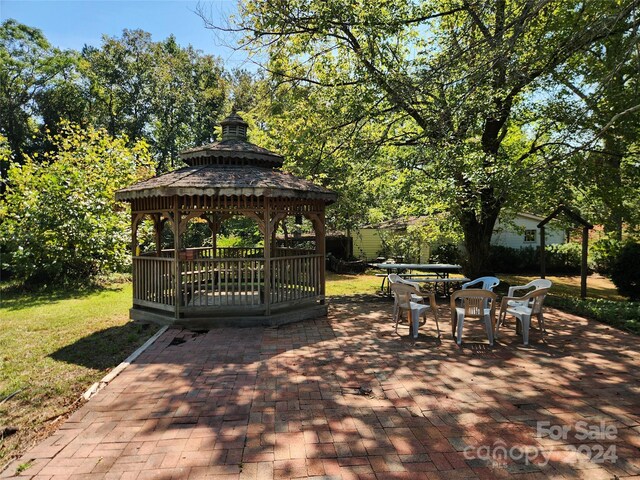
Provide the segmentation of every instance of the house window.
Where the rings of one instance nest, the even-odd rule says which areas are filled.
[[[524,233],[524,242],[526,242],[531,243],[536,241],[536,230],[534,229],[526,229]]]

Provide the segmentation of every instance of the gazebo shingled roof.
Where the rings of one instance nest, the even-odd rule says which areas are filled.
[[[191,195],[208,195],[219,196],[234,195],[316,199],[331,203],[335,201],[336,194],[325,188],[291,174],[279,171],[283,163],[283,157],[266,149],[248,142],[246,138],[246,123],[241,117],[234,113],[221,122],[223,129],[223,140],[182,151],[180,156],[189,166],[146,180],[120,190],[116,194],[116,199],[121,201],[156,196]]]
[[[206,165],[202,166],[187,167],[152,178],[120,190],[116,195],[117,200],[128,200],[153,196],[194,195],[228,196],[233,195],[316,199],[331,203],[335,201],[336,195],[327,189],[313,183],[290,174],[266,168],[249,165]]]

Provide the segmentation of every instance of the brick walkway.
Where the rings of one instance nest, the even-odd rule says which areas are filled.
[[[530,347],[524,347],[509,324],[495,348],[489,348],[479,325],[465,325],[463,349],[453,343],[447,321],[442,320],[443,343],[436,342],[432,322],[422,329],[417,341],[409,340],[406,326],[394,335],[389,302],[370,298],[334,300],[329,317],[278,328],[222,329],[201,333],[170,329],[130,367],[78,411],[59,430],[12,465],[1,476],[14,475],[19,464],[31,463],[20,475],[40,479],[274,479],[297,478],[330,479],[441,479],[548,478],[587,479],[640,478],[640,356],[638,338],[593,322],[549,309],[546,342],[533,330]],[[546,421],[552,435],[537,436],[536,424]],[[583,439],[588,427],[596,437],[606,435],[608,439]],[[561,427],[571,429],[564,436]]]

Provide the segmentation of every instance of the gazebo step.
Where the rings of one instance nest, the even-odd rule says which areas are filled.
[[[326,316],[328,307],[326,304],[314,304],[303,307],[298,306],[269,315],[248,315],[244,314],[236,315],[232,314],[221,316],[189,316],[177,319],[169,312],[152,312],[146,309],[134,308],[130,310],[130,318],[136,321],[151,322],[163,325],[174,325],[197,329],[206,328],[235,327],[276,326]]]

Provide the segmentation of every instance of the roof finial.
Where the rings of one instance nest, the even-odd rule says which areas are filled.
[[[247,141],[247,129],[248,125],[235,111],[235,104],[231,114],[222,121],[220,123],[222,127],[222,141],[233,140]]]

